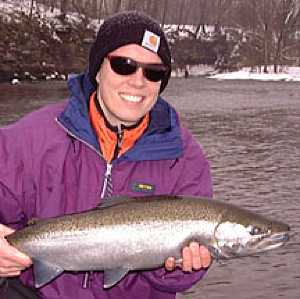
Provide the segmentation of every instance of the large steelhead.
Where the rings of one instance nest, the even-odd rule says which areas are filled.
[[[135,270],[152,269],[162,266],[167,257],[173,256],[179,258],[183,247],[193,241],[197,241],[209,248],[213,256],[217,258],[230,258],[254,254],[281,246],[288,240],[289,226],[281,222],[268,219],[262,216],[221,201],[191,197],[169,196],[155,196],[149,197],[116,199],[94,210],[40,221],[12,234],[7,237],[8,242],[32,258],[36,287],[41,287],[56,277],[64,271],[77,271],[104,270],[104,288],[111,287],[124,277],[128,271]]]

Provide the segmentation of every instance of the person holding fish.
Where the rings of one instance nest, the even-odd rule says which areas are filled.
[[[141,13],[130,11],[111,16],[101,25],[90,51],[88,69],[82,74],[70,77],[68,83],[70,94],[69,100],[48,106],[32,113],[13,124],[0,129],[0,277],[5,278],[19,276],[24,286],[34,287],[34,281],[31,258],[10,245],[6,239],[13,231],[25,227],[32,217],[42,219],[86,211],[119,196],[131,197],[153,195],[184,195],[212,197],[212,183],[209,164],[201,147],[188,130],[181,124],[177,111],[160,96],[168,84],[171,72],[171,53],[164,32],[156,21]],[[176,297],[176,293],[185,291],[201,279],[211,263],[211,256],[207,248],[196,242],[191,242],[182,248],[182,258],[179,262],[171,255],[160,269],[132,271],[110,288],[103,289],[103,271],[65,272],[33,292],[42,298],[86,298],[139,298],[172,299]],[[16,280],[8,278],[8,289]],[[78,252],[70,252],[75,257]]]

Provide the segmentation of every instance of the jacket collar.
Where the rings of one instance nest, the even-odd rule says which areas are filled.
[[[140,140],[136,143],[135,147],[122,157],[127,160],[157,160],[178,158],[182,153],[182,142],[180,136],[179,123],[177,115],[174,109],[165,101],[160,96],[150,113],[150,123],[148,128]],[[64,110],[57,118],[58,121],[71,136],[82,141],[92,147],[99,152],[99,145],[96,135],[89,119],[89,112],[88,103],[91,93],[96,90],[85,73],[82,74],[70,76],[68,82],[68,86],[70,93],[69,101]]]

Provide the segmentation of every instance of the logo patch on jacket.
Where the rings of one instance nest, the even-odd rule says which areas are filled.
[[[132,191],[136,192],[145,193],[153,193],[155,189],[155,186],[151,184],[147,183],[134,182],[132,185]]]

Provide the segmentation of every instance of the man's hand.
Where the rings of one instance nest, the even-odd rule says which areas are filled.
[[[182,267],[182,271],[187,272],[191,272],[194,270],[200,270],[200,269],[209,267],[212,261],[211,255],[207,248],[204,246],[199,245],[197,242],[191,242],[189,246],[184,247],[182,251],[182,262],[179,266],[176,262],[174,257],[170,257],[166,260],[165,264],[165,268],[169,271],[170,271],[174,270],[176,266]]]
[[[32,264],[31,259],[26,255],[22,253],[8,243],[5,237],[15,231],[4,225],[0,224],[0,277],[7,277],[16,276],[20,275],[21,271]]]

